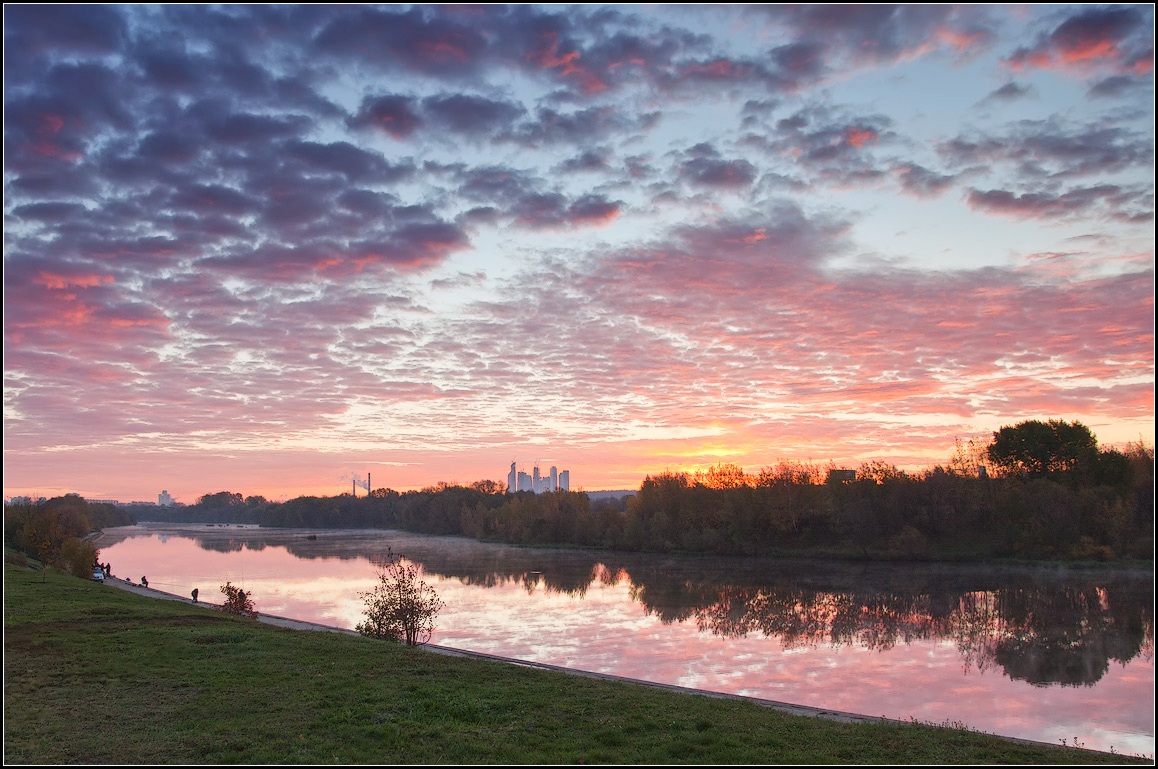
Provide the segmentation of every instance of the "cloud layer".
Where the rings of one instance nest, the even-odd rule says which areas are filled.
[[[714,8],[363,6],[5,6],[5,494],[79,491],[93,497],[149,498],[165,487],[185,501],[222,488],[277,497],[342,491],[348,470],[385,464],[375,483],[401,488],[503,475],[511,459],[571,467],[574,485],[634,488],[646,472],[732,460],[753,469],[785,459],[923,466],[946,459],[956,436],[982,435],[1021,418],[1083,419],[1104,441],[1153,440],[1153,16],[1150,8],[912,6]]]

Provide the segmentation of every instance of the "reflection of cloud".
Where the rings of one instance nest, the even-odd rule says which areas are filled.
[[[1104,728],[1119,750],[1152,751],[1151,716],[1146,706],[1122,707],[1122,703],[1150,703],[1153,680],[1152,658],[1111,666],[1096,687],[1031,688],[1006,676],[964,667],[956,643],[921,636],[883,650],[873,645],[820,643],[788,649],[780,637],[753,633],[724,642],[690,622],[663,623],[637,602],[630,572],[660,574],[648,557],[624,557],[622,567],[609,568],[591,555],[514,548],[388,532],[317,532],[318,540],[305,540],[305,531],[229,530],[191,526],[148,536],[132,536],[152,529],[124,529],[107,532],[100,551],[118,575],[146,573],[154,587],[183,597],[198,586],[203,602],[217,601],[216,586],[228,580],[252,593],[259,612],[350,628],[361,620],[363,606],[357,594],[374,586],[374,568],[360,552],[393,550],[458,564],[465,573],[471,558],[481,559],[472,571],[482,574],[508,556],[540,567],[529,569],[520,562],[514,573],[542,572],[535,583],[545,588],[554,562],[585,575],[590,584],[581,595],[548,589],[526,590],[523,579],[468,580],[434,574],[425,564],[424,576],[445,602],[433,642],[507,657],[810,706],[908,720],[964,723],[975,729],[1051,742],[1080,735],[1089,747],[1107,749],[1091,731]],[[244,546],[229,553],[202,549],[189,536],[230,538]],[[285,549],[290,542],[316,548],[315,558],[303,559]],[[690,565],[659,558],[680,574]],[[914,583],[913,578],[894,575],[899,583]],[[854,570],[842,579],[865,578]],[[933,605],[953,605],[936,597]],[[977,572],[960,568],[961,576]]]

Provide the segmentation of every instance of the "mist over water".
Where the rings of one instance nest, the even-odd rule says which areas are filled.
[[[876,716],[965,725],[984,732],[1147,756],[1154,753],[1153,574],[1145,570],[976,565],[860,563],[681,556],[526,548],[390,531],[277,530],[217,525],[144,525],[107,530],[97,544],[115,574],[184,597],[197,587],[202,601],[220,603],[219,586],[230,580],[252,594],[258,611],[352,629],[362,618],[361,592],[369,590],[388,549],[417,564],[445,602],[432,643],[509,657],[646,680]]]

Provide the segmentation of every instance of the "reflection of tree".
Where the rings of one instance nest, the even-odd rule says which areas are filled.
[[[710,586],[679,578],[674,575],[667,576],[653,567],[643,567],[635,570],[632,574],[630,593],[631,598],[643,605],[648,614],[656,616],[665,624],[683,622],[691,617],[696,607],[709,600],[711,596]]]
[[[906,643],[930,637],[934,632],[933,621],[922,605],[928,602],[926,596],[864,595],[842,592],[826,592],[792,589],[782,592],[772,590],[727,588],[721,592],[718,601],[695,612],[698,627],[724,637],[740,637],[753,632],[779,637],[786,648],[811,647],[827,642],[833,645],[856,645],[883,651],[893,647],[899,641]]]
[[[198,543],[202,548],[210,551],[223,553],[238,552],[244,548],[255,549],[250,541],[242,540],[214,538],[207,541],[198,540]]]
[[[1115,570],[1091,572],[961,565],[883,565],[744,558],[709,558],[528,548],[378,531],[305,532],[207,528],[182,532],[210,551],[233,552],[241,549],[284,548],[299,558],[373,559],[390,547],[421,566],[425,573],[483,588],[517,584],[525,589],[582,597],[592,585],[628,582],[630,597],[666,624],[693,620],[699,629],[729,639],[754,634],[779,638],[786,649],[829,644],[883,650],[925,639],[955,643],[966,671],[1002,667],[1008,676],[1039,685],[1089,685],[1103,677],[1111,661],[1124,663],[1138,656],[1153,656],[1153,584],[1150,574]]]
[[[748,587],[724,586],[714,600],[693,610],[698,628],[729,639],[755,633],[779,638],[786,649],[830,643],[882,650],[924,639],[951,639],[956,643],[967,669],[984,670],[999,664],[1010,677],[1039,685],[1092,685],[1104,675],[1111,659],[1124,663],[1152,647],[1152,609],[1144,592],[1124,588],[1111,599],[1110,590],[1090,585],[1019,588],[964,592],[951,597],[921,593],[803,590],[792,586]]]
[[[831,637],[831,618],[839,611],[838,606],[842,599],[841,595],[808,591],[793,591],[778,593],[764,589],[744,588],[725,588],[720,593],[717,601],[696,611],[697,625],[701,631],[707,630],[726,638],[742,637],[755,631],[769,637],[778,636],[786,648],[810,647],[818,645]]]
[[[1052,684],[1073,685],[1094,685],[1108,670],[1108,656],[1099,636],[1089,639],[1068,639],[1063,636],[1045,637],[1013,638],[999,644],[994,655],[995,661],[1003,667],[1010,678],[1024,680],[1036,686],[1047,686]]]
[[[994,657],[1012,678],[1024,680],[1035,685],[1093,685],[1106,673],[1111,660],[1124,663],[1141,653],[1146,643],[1147,628],[1151,628],[1152,645],[1152,620],[1148,620],[1145,612],[1139,612],[1104,588],[1051,590],[1036,588],[1023,590],[1006,591],[1002,596],[1002,616],[1005,621],[1004,631],[994,650]]]
[[[982,673],[991,668],[995,659],[993,652],[996,637],[1002,623],[996,606],[995,593],[984,591],[973,591],[961,595],[956,610],[951,613],[945,625],[942,637],[954,640],[962,658],[966,673],[974,666]]]

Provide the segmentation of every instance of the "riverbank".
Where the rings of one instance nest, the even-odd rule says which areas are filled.
[[[721,693],[612,675],[517,659],[426,643],[422,648],[438,654],[476,659],[609,681],[613,681],[702,696],[749,702],[797,716],[824,718],[845,723],[881,723],[904,724],[909,722],[780,702],[772,700]],[[258,622],[293,630],[330,632],[359,636],[356,631],[312,622],[259,613]],[[145,597],[168,600],[204,607],[221,608],[213,604],[200,602],[121,579],[111,578],[104,583]],[[1008,738],[1031,745],[1045,745],[1045,743],[1015,738]]]
[[[89,581],[5,565],[5,763],[784,763],[1144,763],[1148,760],[1004,739],[969,731],[891,722],[851,722],[802,717],[734,698],[699,696],[677,691],[393,645],[342,632],[290,632],[283,627],[236,618],[175,596],[168,600],[146,600],[141,588],[116,590]]]
[[[907,721],[962,724],[978,731],[1057,745],[1083,742],[1092,749],[1153,753],[1153,667],[1138,627],[1148,634],[1153,601],[1152,572],[1092,574],[1056,565],[870,565],[813,561],[632,555],[486,544],[467,539],[370,530],[265,529],[209,526],[175,527],[161,524],[107,530],[100,541],[101,552],[123,576],[149,575],[149,585],[184,597],[197,586],[206,600],[223,600],[216,587],[230,580],[252,596],[259,612],[352,629],[363,617],[359,594],[373,584],[375,558],[391,549],[417,564],[445,602],[433,643],[507,657],[686,687]]]

